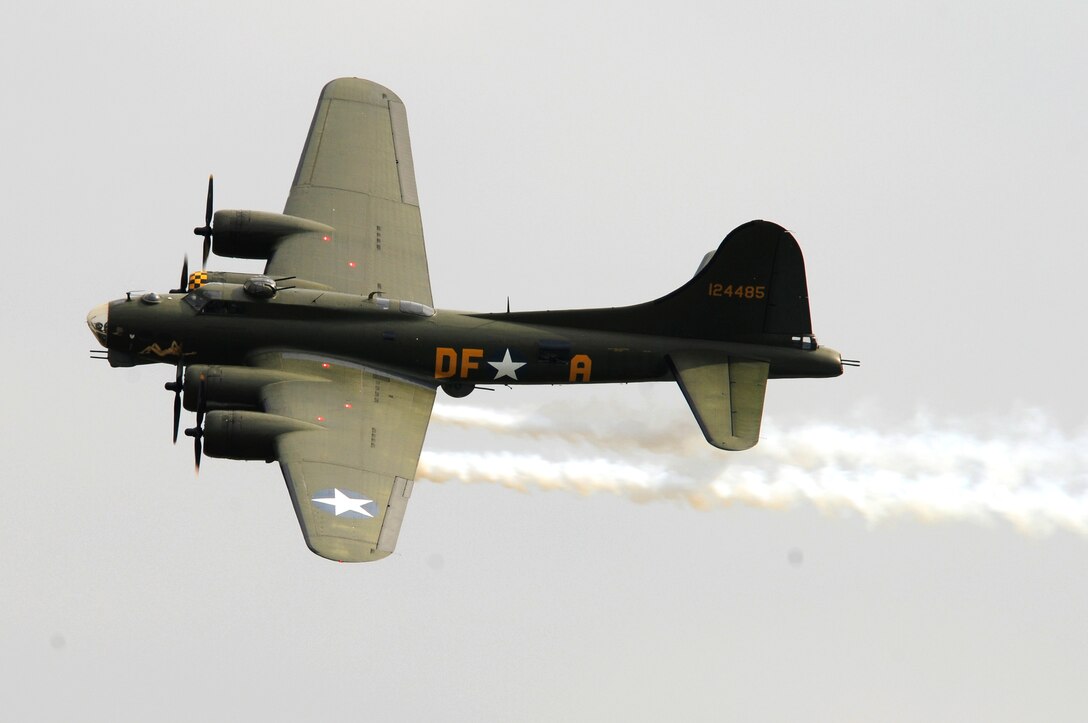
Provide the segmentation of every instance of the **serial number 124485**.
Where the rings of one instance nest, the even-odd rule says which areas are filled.
[[[764,299],[766,296],[766,285],[745,285],[735,284],[724,285],[720,283],[710,283],[708,287],[708,295],[718,297],[729,297],[729,298],[750,300],[755,299]]]

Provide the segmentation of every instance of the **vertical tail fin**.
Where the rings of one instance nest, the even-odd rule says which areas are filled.
[[[714,253],[707,256],[692,279],[676,290],[654,301],[618,308],[517,312],[501,315],[507,321],[720,341],[733,341],[805,348],[813,343],[804,262],[799,246],[791,234],[777,224],[757,220],[744,224],[728,234]]]
[[[757,220],[742,225],[727,235],[713,256],[705,260],[696,274],[688,283],[669,294],[648,304],[658,322],[667,321],[670,335],[721,340],[776,337],[785,343],[794,337],[808,337],[812,334],[804,261],[798,243],[788,231],[774,223]]]

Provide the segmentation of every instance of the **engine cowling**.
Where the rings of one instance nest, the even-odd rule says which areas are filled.
[[[250,259],[266,259],[271,256],[276,246],[284,237],[299,234],[312,234],[319,237],[332,236],[334,228],[318,222],[288,215],[246,210],[221,210],[214,213],[213,228],[213,248],[216,255]]]
[[[203,432],[203,452],[208,456],[241,460],[261,460],[269,462],[276,460],[275,438],[285,433],[301,431],[322,430],[321,426],[277,415],[243,410],[216,410],[208,413],[205,418]]]
[[[185,372],[183,405],[186,410],[193,412],[197,411],[200,396],[203,392],[205,410],[226,409],[236,409],[259,410],[261,401],[260,389],[269,384],[286,381],[328,382],[324,379],[290,372],[237,366],[203,365],[198,364],[187,367]]]

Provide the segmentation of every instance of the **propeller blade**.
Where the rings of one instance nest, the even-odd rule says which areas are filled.
[[[211,248],[211,241],[213,234],[212,224],[213,216],[213,176],[209,174],[209,179],[206,206],[205,223],[203,227],[194,228],[194,235],[204,236],[204,241],[202,253],[202,269],[206,268],[208,258]]]
[[[209,177],[205,218],[205,225],[210,227],[213,215],[213,175],[210,174]]]
[[[177,445],[177,427],[182,426],[182,395],[174,395],[174,444]]]
[[[185,435],[194,439],[194,451],[195,471],[198,475],[201,460],[202,450],[202,445],[203,429],[198,426],[185,429]]]
[[[197,400],[196,425],[202,432],[204,417],[206,410],[206,377],[201,373],[197,391]]]
[[[206,378],[202,373],[199,378],[196,420],[196,433],[194,437],[195,471],[198,475],[200,466],[202,450],[202,439],[204,432],[203,426],[206,409]]]
[[[175,395],[173,409],[173,432],[172,439],[176,445],[179,430],[181,407],[181,394],[183,387],[183,358],[179,356],[174,382],[167,382],[163,387],[168,391],[173,391]]]
[[[171,293],[178,293],[183,294],[188,292],[188,280],[189,276],[188,271],[188,258],[186,253],[183,260],[180,283],[178,288],[171,290]]]
[[[197,401],[196,426],[185,430],[185,435],[194,438],[194,451],[195,471],[198,475],[200,466],[202,452],[202,438],[204,434],[203,426],[206,409],[206,379],[203,373],[200,377],[197,389]]]

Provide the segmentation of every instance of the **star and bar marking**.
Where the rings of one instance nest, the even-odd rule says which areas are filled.
[[[526,365],[526,362],[514,362],[511,357],[510,349],[506,348],[503,360],[497,362],[491,361],[486,362],[495,369],[496,373],[495,380],[507,377],[516,380],[518,379],[516,374],[517,370]]]
[[[343,491],[337,488],[318,491],[311,501],[317,504],[325,506],[317,508],[325,512],[330,512],[338,517],[352,518],[356,519],[363,518],[373,518],[377,510],[373,501],[364,497],[358,493],[350,491]]]

